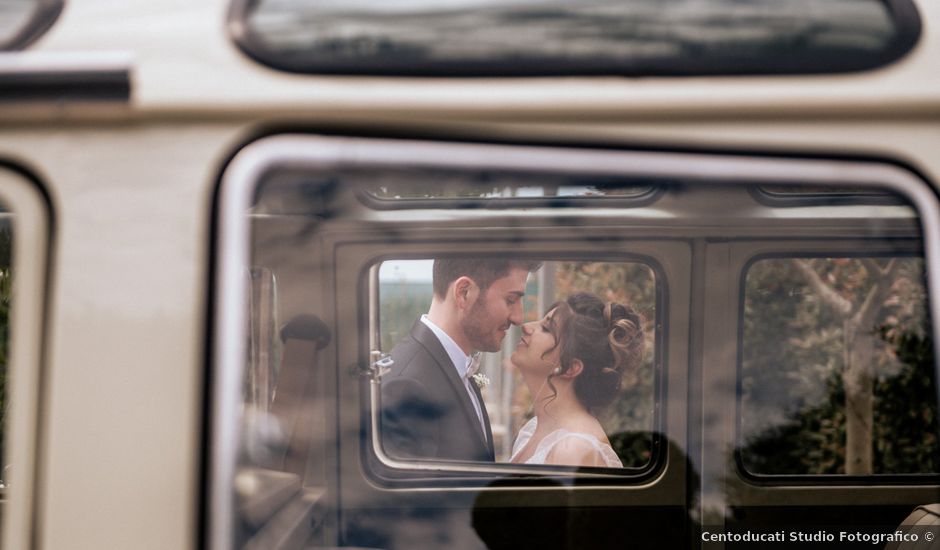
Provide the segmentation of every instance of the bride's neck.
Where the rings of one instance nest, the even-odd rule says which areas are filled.
[[[562,383],[554,380],[555,392],[546,382],[540,391],[534,393],[533,414],[539,418],[539,425],[547,427],[559,424],[562,418],[570,418],[574,415],[586,411],[575,395],[571,383]]]

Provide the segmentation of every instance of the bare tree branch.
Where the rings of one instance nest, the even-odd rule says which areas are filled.
[[[858,327],[862,330],[867,330],[871,328],[877,315],[889,293],[899,265],[895,258],[891,259],[885,268],[881,268],[872,258],[866,258],[862,260],[871,277],[875,279],[874,284],[870,290],[855,316],[858,320]]]
[[[883,269],[874,258],[861,258],[860,260],[868,272],[871,277],[882,277],[884,276],[893,269],[896,263],[895,258],[891,258],[886,266]]]
[[[851,302],[841,296],[821,278],[812,266],[809,261],[798,259],[792,259],[793,263],[802,274],[808,283],[827,306],[837,314],[843,318],[847,318],[852,312],[852,306]]]

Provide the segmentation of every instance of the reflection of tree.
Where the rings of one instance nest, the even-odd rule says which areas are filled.
[[[811,260],[763,260],[753,265],[747,276],[745,306],[742,426],[746,440],[742,455],[747,469],[753,473],[774,474],[846,473],[851,474],[937,472],[936,460],[924,458],[937,452],[932,349],[926,324],[926,294],[923,282],[923,262],[915,258],[896,258],[883,263],[870,259],[835,258]]]
[[[262,2],[248,20],[271,48],[317,59],[345,59],[353,68],[357,62],[426,63],[492,62],[554,59],[569,63],[587,59],[594,63],[626,62],[635,67],[669,67],[669,63],[694,58],[703,69],[712,71],[729,63],[738,69],[756,71],[795,60],[807,63],[819,58],[834,59],[877,53],[890,44],[894,30],[892,21],[882,2],[850,0],[820,2],[813,0],[783,2],[733,0],[704,2],[651,0],[626,2],[606,1],[592,2],[528,2],[520,5],[483,3],[461,9],[436,8],[433,4],[393,10],[376,8],[389,3],[339,8],[316,2]]]
[[[932,374],[933,349],[929,338],[906,332],[889,336],[893,328],[882,327],[881,334],[904,365],[896,375],[879,377],[874,384],[872,436],[874,442],[873,471],[878,473],[911,474],[940,471],[935,380]],[[817,406],[790,413],[784,422],[750,438],[742,452],[747,470],[756,473],[791,474],[846,474],[845,462],[845,391],[839,376],[834,373],[826,382],[826,398]]]
[[[881,332],[883,338],[892,345],[893,351],[904,365],[904,369],[894,377],[877,379],[875,386],[876,398],[874,416],[874,441],[877,448],[875,467],[876,471],[898,473],[940,472],[940,458],[938,454],[937,393],[933,368],[934,356],[933,344],[929,336],[912,331],[902,331],[895,325],[882,327]]]
[[[842,382],[845,395],[846,473],[852,475],[872,474],[872,449],[873,391],[875,339],[872,329],[876,317],[881,311],[896,273],[898,263],[895,258],[888,261],[887,266],[883,268],[871,259],[861,259],[871,283],[866,292],[856,288],[848,298],[839,294],[831,283],[824,281],[813,267],[810,261],[794,260],[798,270],[832,313],[842,321],[843,339],[843,355]]]

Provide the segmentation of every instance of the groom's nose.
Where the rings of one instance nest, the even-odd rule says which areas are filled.
[[[511,307],[509,319],[510,322],[515,325],[521,325],[524,319],[524,313],[523,309],[522,300],[519,300]]]

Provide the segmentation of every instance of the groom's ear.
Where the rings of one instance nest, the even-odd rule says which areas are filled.
[[[453,287],[453,295],[457,306],[459,310],[466,310],[476,302],[479,294],[479,288],[473,280],[465,275],[455,280]]]

